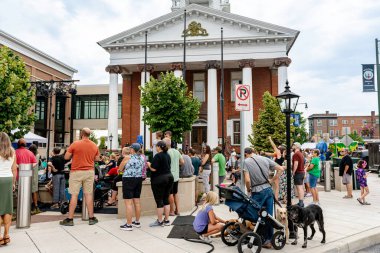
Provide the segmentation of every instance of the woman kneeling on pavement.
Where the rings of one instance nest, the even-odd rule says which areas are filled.
[[[148,163],[148,166],[151,171],[151,186],[154,197],[156,202],[157,208],[157,220],[149,225],[152,227],[157,226],[163,226],[165,225],[170,226],[169,216],[170,208],[169,197],[171,189],[173,185],[174,179],[173,175],[171,173],[171,166],[170,168],[171,160],[169,154],[167,153],[168,149],[165,141],[159,141],[156,145],[157,154],[154,157],[152,163]]]
[[[140,197],[142,188],[142,183],[143,179],[142,174],[144,166],[144,160],[142,156],[138,153],[141,148],[139,143],[132,144],[130,149],[131,155],[129,161],[123,161],[120,165],[121,169],[125,167],[122,180],[123,196],[126,208],[126,217],[127,221],[126,224],[120,226],[120,229],[127,231],[132,231],[133,227],[140,228],[141,226],[139,221],[141,213]],[[136,218],[132,223],[133,207],[134,205],[134,209]]]

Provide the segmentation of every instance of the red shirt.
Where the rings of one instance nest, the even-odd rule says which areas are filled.
[[[75,142],[71,144],[67,150],[67,152],[72,154],[72,157],[71,170],[93,170],[94,168],[94,162],[96,157],[100,155],[98,148],[95,143],[88,139],[84,139],[84,140],[75,141]]]
[[[117,176],[118,174],[118,167],[113,167],[115,168],[110,169],[108,173],[107,174],[107,175],[112,176]]]
[[[303,173],[305,172],[304,165],[304,159],[303,155],[300,151],[296,151],[292,158],[292,163],[293,165],[295,161],[298,161],[298,165],[296,170],[295,173]]]
[[[18,165],[21,164],[36,164],[37,162],[35,155],[30,151],[24,147],[19,147],[21,148],[16,149],[16,162]]]

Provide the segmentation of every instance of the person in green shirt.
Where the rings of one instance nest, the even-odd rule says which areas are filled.
[[[309,182],[313,199],[313,204],[319,205],[319,196],[318,191],[316,187],[318,178],[319,178],[321,173],[320,165],[319,150],[314,148],[312,156],[311,161],[306,164],[306,169],[309,174]]]
[[[218,146],[213,150],[217,151],[217,153],[213,158],[211,163],[218,162],[219,168],[219,185],[222,184],[226,176],[226,160],[223,154],[222,153],[222,148]]]

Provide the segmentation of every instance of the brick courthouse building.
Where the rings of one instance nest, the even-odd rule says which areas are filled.
[[[287,57],[299,33],[295,30],[230,13],[230,5],[228,0],[173,0],[172,12],[101,41],[97,43],[110,54],[110,62],[106,69],[110,76],[109,91],[109,108],[108,127],[109,135],[117,136],[118,126],[117,122],[118,94],[117,90],[118,78],[122,78],[122,144],[135,142],[138,135],[143,135],[142,110],[140,106],[140,94],[139,85],[144,85],[145,70],[149,81],[150,76],[157,78],[161,72],[173,70],[176,76],[182,76],[184,40],[183,36],[184,24],[184,10],[186,9],[186,80],[189,88],[202,103],[198,119],[194,124],[191,132],[186,134],[183,142],[195,148],[199,147],[204,140],[212,147],[217,146],[222,136],[219,98],[221,46],[221,26],[224,31],[224,89],[225,135],[230,137],[232,145],[240,145],[240,128],[244,126],[251,134],[251,124],[257,119],[259,110],[262,106],[262,96],[265,91],[270,91],[274,96],[283,91],[287,77],[287,68],[292,61]],[[244,114],[246,125],[240,126],[240,113],[235,111],[233,89],[236,82],[251,85],[253,110]],[[147,68],[144,70],[145,54],[145,31],[147,31]],[[152,135],[147,127],[146,140],[146,146],[150,147]],[[112,142],[113,150],[119,146],[116,140]]]

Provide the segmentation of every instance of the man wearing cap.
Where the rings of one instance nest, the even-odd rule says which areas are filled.
[[[18,140],[18,149],[16,149],[16,162],[18,166],[18,167],[22,164],[32,164],[33,171],[38,170],[37,165],[38,162],[35,155],[29,150],[25,147],[27,146],[26,142],[24,138],[22,138]],[[37,203],[38,193],[38,175],[37,178],[35,177],[36,173],[33,173],[33,185],[35,189],[32,189],[33,205],[32,212],[35,213],[39,213],[40,211],[36,203]],[[17,176],[17,181],[18,179],[18,174]]]
[[[217,153],[212,159],[212,163],[217,162],[219,167],[219,185],[222,184],[226,176],[226,160],[223,154],[222,153],[222,148],[218,146],[213,150],[217,151]]]
[[[342,198],[348,199],[353,198],[352,191],[352,175],[351,177],[353,170],[353,162],[351,158],[348,153],[348,149],[343,149],[342,152],[343,157],[339,165],[339,174],[342,178],[342,182],[345,186],[346,184],[347,194]]]
[[[299,201],[298,205],[302,207],[304,207],[303,198],[304,200],[304,182],[305,174],[304,161],[304,157],[301,151],[301,144],[297,142],[296,141],[293,145],[294,154],[292,158],[292,165],[293,163],[292,169],[293,167],[292,172],[294,180],[294,185],[296,185],[298,196]]]
[[[248,147],[244,149],[244,153],[245,157],[243,169],[244,172],[245,182],[248,193],[251,193],[251,198],[257,202],[260,207],[264,207],[265,206],[269,214],[273,216],[273,212],[274,198],[272,187],[269,180],[268,181],[270,171],[278,171],[273,178],[272,181],[276,180],[279,176],[279,172],[283,171],[283,167],[279,165],[272,160],[265,157],[254,154],[254,150]],[[263,248],[272,248],[271,239],[273,235],[273,226],[267,226],[267,232],[265,236],[265,242],[263,242]],[[256,220],[259,217],[255,217]]]
[[[69,226],[74,226],[73,218],[77,203],[79,193],[81,186],[83,189],[85,203],[87,207],[89,215],[89,225],[95,225],[98,221],[96,217],[94,217],[93,195],[94,179],[95,175],[94,170],[94,162],[100,160],[100,154],[98,148],[95,143],[90,140],[91,130],[88,128],[82,128],[80,136],[81,140],[76,141],[70,145],[65,154],[65,160],[68,160],[72,159],[69,183],[69,191],[71,195],[68,218],[60,221],[60,225]]]

